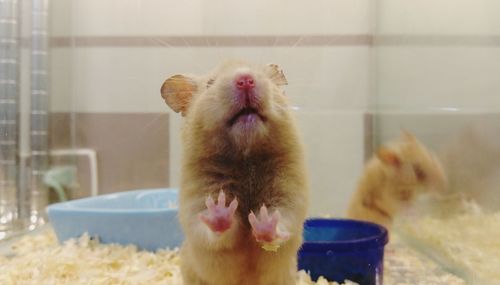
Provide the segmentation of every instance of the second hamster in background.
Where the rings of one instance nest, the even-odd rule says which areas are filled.
[[[447,190],[448,182],[441,164],[432,152],[427,149],[414,135],[404,131],[399,139],[389,144],[382,146],[377,152],[367,163],[358,184],[358,188],[351,199],[347,215],[350,218],[374,222],[390,228],[395,215],[404,208],[409,206],[418,195],[425,193],[442,193]]]
[[[161,89],[162,96],[171,108],[186,117],[182,135],[183,147],[181,184],[179,206],[179,219],[185,235],[185,240],[181,250],[181,267],[184,283],[191,285],[286,285],[295,284],[297,266],[296,255],[302,240],[303,223],[306,217],[308,201],[308,190],[302,145],[284,93],[280,86],[288,83],[277,65],[256,65],[240,61],[227,61],[206,76],[174,75],[166,80]]]

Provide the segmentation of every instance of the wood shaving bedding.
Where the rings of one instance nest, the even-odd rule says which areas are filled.
[[[102,244],[86,235],[76,240],[71,240],[59,246],[53,231],[48,230],[41,234],[25,236],[12,246],[14,256],[9,258],[0,255],[0,285],[26,285],[45,284],[52,285],[67,284],[76,285],[80,284],[91,285],[122,285],[143,284],[182,285],[179,264],[178,250],[160,250],[155,253],[137,250],[135,246],[124,246],[113,244]],[[316,282],[311,281],[310,276],[303,271],[297,273],[297,285],[339,285],[334,282],[327,282],[323,277]],[[355,285],[356,283],[346,281],[345,285]]]
[[[437,264],[403,243],[396,234],[392,234],[390,243],[386,246],[384,258],[384,274],[383,278],[384,284],[393,285],[466,285],[467,283],[462,279],[444,270]]]
[[[425,253],[430,254],[436,257],[444,264],[450,267],[454,267],[469,279],[473,279],[478,284],[500,284],[500,212],[489,214],[475,211],[468,213],[462,213],[458,215],[444,218],[427,216],[420,218],[408,223],[398,225],[398,229],[405,237],[405,239],[413,243]],[[489,279],[491,282],[484,282]]]

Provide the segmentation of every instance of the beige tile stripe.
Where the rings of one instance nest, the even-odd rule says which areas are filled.
[[[154,36],[92,36],[70,37],[51,37],[50,43],[52,47],[58,48],[71,47],[186,47],[272,47],[343,46],[467,46],[471,47],[494,46],[500,46],[500,35],[382,35],[373,36],[365,34],[357,35],[342,35],[272,36]],[[27,37],[21,39],[22,46],[26,48],[30,46],[30,41]]]
[[[390,35],[378,35],[373,38],[373,45],[378,46],[447,46],[500,46],[500,35],[442,35],[444,34],[436,35],[399,35],[394,34]]]
[[[316,46],[364,46],[371,45],[372,41],[372,36],[368,35],[333,35],[281,36],[257,36],[145,36],[141,37],[137,36],[97,36],[75,37],[51,37],[51,46],[56,47],[159,47],[164,46],[169,47],[271,47]]]

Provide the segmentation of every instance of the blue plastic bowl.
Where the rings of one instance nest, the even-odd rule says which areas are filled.
[[[383,283],[383,261],[384,247],[388,240],[388,234],[386,229],[379,225],[372,223],[340,219],[308,219],[304,225],[304,242],[298,254],[298,267],[310,273],[313,280],[317,280],[320,275],[331,281],[342,282],[347,279],[363,285],[378,285]]]
[[[125,245],[134,244],[140,249],[154,251],[161,248],[172,248],[180,246],[183,239],[183,235],[177,217],[178,190],[174,189],[148,189],[142,190],[122,192],[70,201],[51,205],[47,208],[49,219],[60,242],[73,238],[77,238],[86,232],[93,236],[98,236],[102,243],[117,243]]]

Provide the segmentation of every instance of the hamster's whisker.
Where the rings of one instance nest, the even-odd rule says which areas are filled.
[[[218,39],[215,39],[215,41],[216,45],[215,45],[218,55],[218,60],[220,61],[225,59],[223,55],[223,52],[222,52],[220,43]]]
[[[297,47],[298,44],[303,40],[304,36],[302,35],[300,35],[296,42],[291,46],[293,47]]]
[[[187,59],[187,62],[191,62],[195,64],[198,69],[202,70],[201,66],[198,63],[198,61],[194,60],[185,53],[186,52],[181,51],[181,49],[175,49],[172,45],[167,42],[169,41],[164,41],[161,39],[154,37],[152,37],[151,40],[157,43],[161,46],[170,48],[171,51],[175,51],[180,55],[178,56],[183,57]],[[188,47],[190,46],[188,42],[186,41],[184,37],[180,38],[182,39],[186,47]]]
[[[161,113],[159,114],[158,114],[154,117],[148,122],[144,125],[140,131],[136,132],[135,132],[129,136],[124,138],[119,142],[117,142],[117,145],[124,144],[125,142],[129,143],[131,139],[142,139],[144,134],[145,133],[152,128],[153,125],[157,122],[158,122],[161,117],[165,115],[166,114]]]

